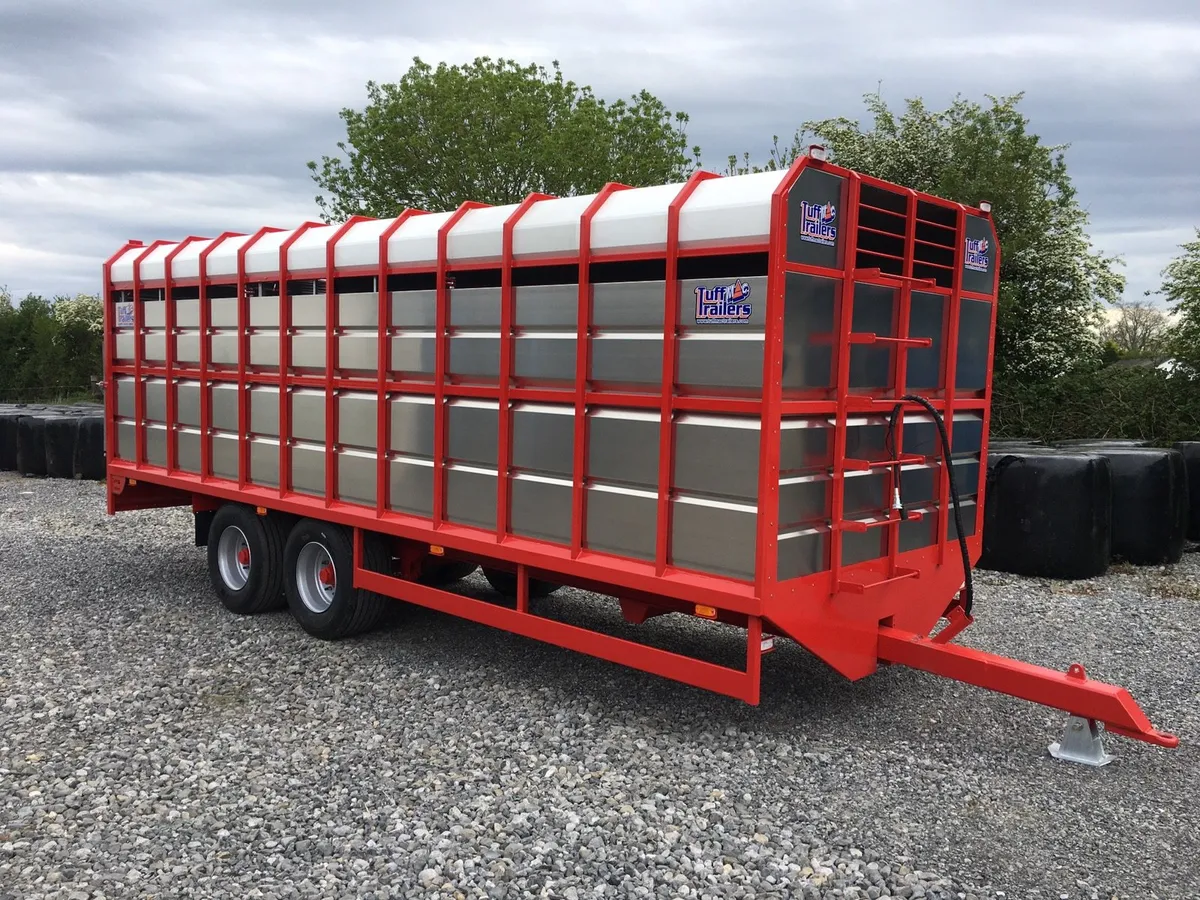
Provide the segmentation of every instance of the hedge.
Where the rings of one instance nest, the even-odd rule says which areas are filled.
[[[1048,442],[1080,438],[1121,438],[1146,440],[1155,446],[1168,447],[1178,441],[1200,440],[1200,382],[1179,374],[1171,375],[1150,366],[1116,366],[1070,373],[1050,382],[1020,385],[996,381],[993,388],[992,435],[996,438],[1039,439]]]

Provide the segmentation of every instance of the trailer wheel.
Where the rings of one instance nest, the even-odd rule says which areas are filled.
[[[517,577],[515,573],[483,566],[483,573],[494,590],[508,598],[515,598],[517,594]],[[547,597],[559,589],[561,585],[548,581],[530,577],[529,581],[529,598],[536,599]]]
[[[389,607],[388,598],[353,586],[353,549],[350,534],[345,527],[304,518],[296,524],[289,535],[283,555],[287,602],[294,618],[306,632],[321,639],[336,640],[364,633],[377,625]],[[390,572],[391,554],[383,542],[368,535],[364,541],[364,568],[379,572]]]
[[[212,517],[207,540],[207,553],[210,581],[223,606],[234,614],[249,615],[282,608],[285,604],[282,565],[285,535],[279,521],[273,516],[260,516],[248,507],[238,504],[228,504],[221,507]]]

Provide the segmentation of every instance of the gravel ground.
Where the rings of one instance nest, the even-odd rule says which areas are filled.
[[[366,638],[332,645],[308,638],[282,613],[247,619],[227,615],[212,597],[186,510],[105,516],[101,485],[0,476],[0,623],[0,898],[233,897],[630,897],[1195,898],[1200,884],[1200,559],[1192,553],[1174,570],[1121,570],[1092,582],[1062,585],[979,572],[975,625],[961,641],[1059,669],[1080,660],[1092,676],[1127,686],[1158,726],[1181,735],[1176,751],[1109,737],[1117,762],[1099,771],[1052,761],[1045,746],[1061,734],[1062,714],[895,666],[853,685],[791,645],[764,659],[764,704],[757,708],[423,610],[400,610],[386,628]],[[665,616],[636,631],[655,642],[733,662],[741,648],[725,629]],[[625,633],[615,609],[566,590],[542,608],[570,621]],[[487,592],[477,575],[465,589]]]

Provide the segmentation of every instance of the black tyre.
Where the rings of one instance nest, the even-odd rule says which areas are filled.
[[[306,632],[321,639],[336,640],[364,633],[378,625],[392,603],[388,598],[353,586],[353,550],[350,533],[344,527],[304,518],[296,524],[289,535],[284,551],[285,587],[288,605],[294,618]],[[372,571],[389,573],[392,555],[383,541],[368,535],[364,541],[364,567]]]
[[[227,504],[216,512],[211,522],[207,544],[207,552],[210,581],[223,606],[233,614],[247,615],[280,609],[285,605],[283,570],[284,530],[278,519],[272,515],[258,516],[253,509],[237,504]]]
[[[517,577],[515,573],[491,568],[483,567],[483,572],[489,583],[496,591],[508,598],[515,598],[517,594]],[[531,599],[547,597],[559,589],[561,585],[541,579],[529,578],[529,595]]]

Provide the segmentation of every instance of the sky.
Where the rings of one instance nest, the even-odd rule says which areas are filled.
[[[562,66],[565,75],[612,100],[645,88],[690,117],[689,138],[702,147],[705,167],[720,171],[731,152],[765,159],[773,134],[786,143],[804,120],[864,114],[862,96],[879,88],[894,108],[913,95],[940,109],[958,94],[972,100],[1024,91],[1021,107],[1045,142],[1071,144],[1066,156],[1098,250],[1123,257],[1128,300],[1158,287],[1160,270],[1200,225],[1200,52],[1200,4],[1194,0],[1130,3],[1125,0],[829,0],[825,2],[670,0],[527,0],[502,4],[485,0],[207,0],[104,0],[0,0],[0,284],[17,297],[99,291],[102,261],[131,237],[145,241],[296,225],[319,216],[308,161],[334,154],[345,133],[339,110],[364,106],[366,81],[398,81],[413,60],[467,62],[479,54]]]

